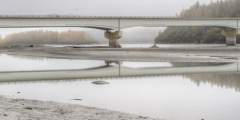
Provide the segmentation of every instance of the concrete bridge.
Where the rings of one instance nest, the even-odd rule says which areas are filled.
[[[121,30],[126,28],[143,26],[141,27],[160,27],[181,26],[202,26],[223,27],[223,33],[226,37],[226,45],[236,45],[236,37],[239,33],[239,27],[240,19],[236,18],[180,18],[146,17],[117,17],[91,16],[87,17],[77,16],[0,16],[0,28],[18,28],[41,27],[78,27],[93,28],[98,29],[105,30],[105,36],[109,41],[109,47],[116,48],[121,47],[118,41],[122,36]]]

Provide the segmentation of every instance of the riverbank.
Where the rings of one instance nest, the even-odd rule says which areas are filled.
[[[47,102],[32,100],[17,99],[13,99],[7,98],[0,96],[0,120],[156,120],[158,119],[153,119],[148,117],[129,114],[101,109],[99,109],[91,107],[87,107],[78,105],[64,104],[51,102]]]
[[[132,68],[121,66],[109,66],[92,68],[88,69],[70,70],[53,70],[31,71],[18,71],[0,72],[0,82],[8,82],[25,81],[29,81],[50,80],[58,80],[87,79],[105,78],[118,77],[125,77],[146,76],[167,75],[187,74],[202,73],[221,73],[225,72],[238,73],[240,68],[238,64],[236,63],[232,63],[230,64],[215,65],[203,66],[196,66],[174,67],[161,67],[139,68]]]
[[[70,59],[87,59],[96,60],[129,61],[148,61],[171,62],[239,62],[240,54],[240,47],[236,46],[214,45],[172,45],[174,46],[168,45],[167,47],[151,48],[92,48],[70,47],[72,46],[66,47],[45,47],[27,48],[11,49],[1,50],[0,52],[5,54],[30,56],[43,57],[61,58]]]

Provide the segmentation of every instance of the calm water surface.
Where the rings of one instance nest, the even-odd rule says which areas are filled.
[[[226,45],[224,44],[158,44],[155,46],[162,48],[173,48],[171,47],[178,48],[187,48],[185,47],[189,48],[204,47],[220,47],[220,46],[224,47]],[[152,44],[150,43],[140,43],[128,44],[120,43],[123,48],[150,48],[153,46],[153,42]],[[96,46],[105,47],[109,45],[107,44],[91,44],[75,45],[57,45],[47,44],[43,46],[52,47],[69,47],[73,46],[78,47],[92,47]]]
[[[90,106],[125,112],[130,113],[158,118],[162,118],[168,120],[198,120],[202,119],[209,120],[240,120],[239,110],[240,112],[240,74],[233,72],[227,72],[225,73],[208,73],[168,75],[141,77],[106,78],[98,79],[71,80],[49,81],[23,82],[7,82],[0,83],[0,95],[4,95],[10,97],[42,100],[69,103]],[[11,56],[3,54],[0,57],[0,71],[42,70],[47,69],[82,69],[104,65],[104,61],[55,59],[49,58],[34,58],[15,56]],[[123,66],[135,68],[156,67],[171,67],[174,65],[170,63],[165,63],[153,62],[149,63],[143,62],[124,62]],[[111,84],[103,85],[96,85],[91,83],[97,80],[103,80],[108,82]],[[72,99],[82,99],[80,102]]]

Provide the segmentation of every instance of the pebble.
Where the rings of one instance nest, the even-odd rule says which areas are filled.
[[[109,82],[103,81],[95,81],[91,83],[94,83],[92,84],[100,85],[109,84]]]

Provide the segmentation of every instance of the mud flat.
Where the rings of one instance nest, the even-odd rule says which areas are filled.
[[[238,63],[230,63],[232,64],[227,64],[211,66],[204,66],[182,67],[166,67],[160,68],[162,67],[145,68],[140,69],[142,68],[135,69],[137,68],[122,67],[114,66],[104,67],[100,67],[88,69],[74,70],[53,70],[31,71],[20,71],[4,72],[0,72],[0,82],[7,82],[24,81],[28,81],[49,80],[56,80],[83,79],[99,78],[120,77],[125,77],[144,76],[165,75],[178,74],[182,74],[203,73],[212,73],[233,72],[239,72],[239,67]]]
[[[45,102],[33,100],[15,99],[7,98],[0,96],[0,120],[158,120],[160,119],[155,119],[143,116],[140,116],[113,111],[112,111],[90,107],[80,106],[79,105],[63,104],[51,102]]]
[[[0,53],[4,54],[17,55],[33,56],[42,57],[63,58],[70,59],[84,59],[101,60],[105,60],[136,61],[148,61],[171,62],[239,62],[240,54],[240,47],[229,47],[223,46],[209,47],[197,47],[185,46],[186,47],[181,47],[159,48],[104,48],[84,48],[62,47],[57,48],[53,47],[44,47],[28,48],[14,49],[0,50]]]

